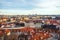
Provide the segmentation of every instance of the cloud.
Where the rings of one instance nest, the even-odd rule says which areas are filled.
[[[60,11],[56,10],[58,11],[54,10],[56,11],[44,11],[40,9],[36,9],[28,10],[9,10],[11,9],[7,10],[6,9],[4,10],[0,10],[0,14],[3,15],[26,15],[33,14],[44,15],[60,15],[59,12],[60,14]]]
[[[8,14],[12,15],[16,14],[14,15],[20,14],[21,15],[26,14],[24,15],[33,14],[37,14],[35,13],[42,15],[60,15],[60,0],[1,0],[3,1],[0,0],[0,8],[1,14],[6,14],[10,13]]]

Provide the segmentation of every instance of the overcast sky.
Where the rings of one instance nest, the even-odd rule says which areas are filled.
[[[0,0],[0,14],[3,15],[1,14],[10,15],[23,15],[34,14],[47,15],[60,15],[60,0]]]

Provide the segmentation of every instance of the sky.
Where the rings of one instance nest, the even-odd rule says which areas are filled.
[[[30,13],[30,15],[34,14],[43,15],[60,15],[60,0],[0,0],[0,15],[29,15]]]

